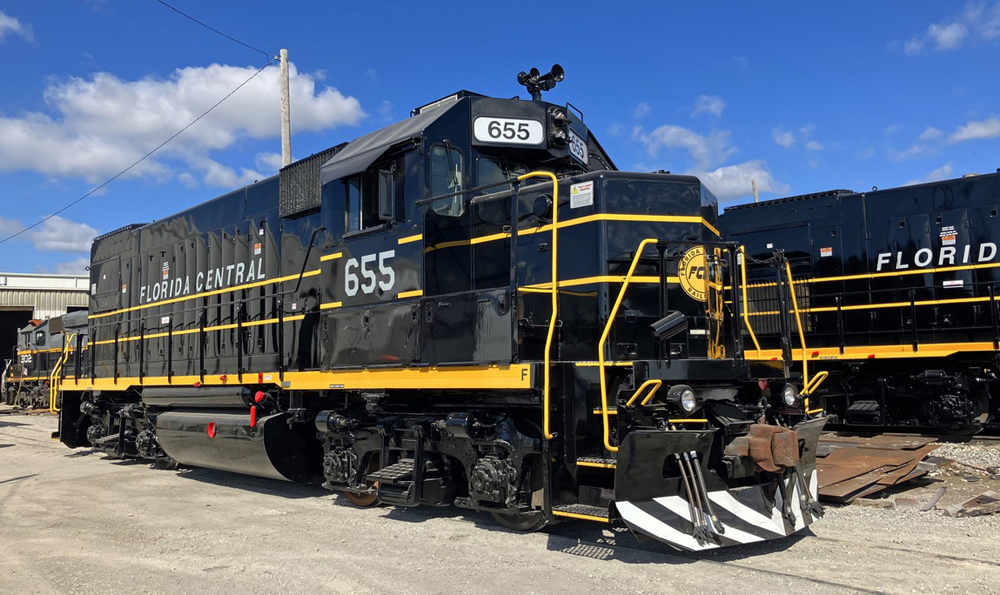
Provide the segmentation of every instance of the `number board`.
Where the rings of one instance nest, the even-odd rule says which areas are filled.
[[[540,145],[544,143],[544,128],[541,122],[535,120],[506,118],[483,116],[474,119],[474,136],[477,141],[485,143]]]
[[[570,142],[569,147],[569,154],[580,162],[585,165],[589,165],[589,153],[587,144],[585,139],[570,128],[569,133]]]

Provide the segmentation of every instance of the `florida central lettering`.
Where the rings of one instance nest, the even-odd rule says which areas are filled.
[[[892,264],[896,270],[910,269],[911,264],[916,268],[952,266],[971,263],[971,259],[975,256],[977,263],[990,262],[997,256],[997,247],[995,243],[985,242],[979,245],[978,252],[973,251],[971,244],[963,247],[949,246],[942,246],[936,254],[931,248],[923,248],[918,250],[913,254],[912,259],[904,259],[904,252],[886,252],[877,254],[876,271],[882,271],[884,266]]]
[[[263,258],[257,258],[245,263],[241,262],[225,265],[211,269],[206,272],[198,272],[194,277],[193,284],[191,275],[164,280],[157,283],[141,286],[140,291],[139,304],[143,304],[190,295],[193,289],[195,293],[222,289],[247,283],[266,279]],[[168,267],[164,267],[164,271],[169,271]]]

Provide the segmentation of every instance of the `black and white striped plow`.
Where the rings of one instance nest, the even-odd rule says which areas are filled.
[[[705,458],[715,437],[712,431],[636,432],[627,437],[619,453],[616,475],[616,499],[614,505],[617,515],[633,532],[651,537],[683,550],[697,551],[783,538],[803,529],[822,515],[822,508],[816,500],[818,487],[815,465],[815,452],[824,419],[803,422],[796,427],[802,451],[798,464],[779,473],[762,473],[754,476],[765,478],[756,484],[730,487],[714,472],[710,470]]]

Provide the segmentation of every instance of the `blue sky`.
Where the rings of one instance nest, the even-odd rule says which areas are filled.
[[[406,117],[411,109],[462,88],[507,98],[523,91],[514,81],[517,71],[561,63],[568,74],[547,100],[573,103],[621,169],[699,174],[727,205],[751,200],[750,179],[756,179],[762,199],[837,188],[861,190],[993,171],[1000,166],[1000,80],[992,74],[1000,56],[1000,1],[767,2],[549,3],[391,2],[352,3],[325,1],[273,2],[171,0],[171,5],[272,56],[287,47],[292,63],[292,153],[297,159]],[[0,182],[0,239],[42,219],[104,182],[176,132],[267,63],[265,55],[216,35],[152,0],[4,0],[0,6]],[[155,220],[277,171],[280,155],[277,66],[270,67],[161,151],[91,197],[35,229],[0,245],[0,270],[23,272],[84,272],[91,238],[126,224]]]

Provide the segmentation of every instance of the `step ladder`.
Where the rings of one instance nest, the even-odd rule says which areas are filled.
[[[419,504],[422,494],[425,465],[423,453],[423,428],[418,425],[408,428],[394,428],[382,432],[381,462],[395,461],[380,469],[368,473],[365,480],[378,483],[378,499],[385,504],[400,506],[415,506]]]

